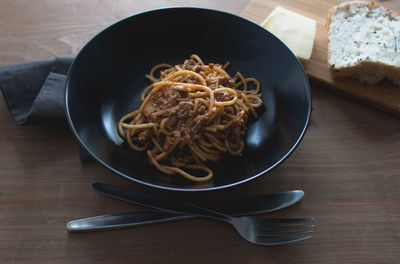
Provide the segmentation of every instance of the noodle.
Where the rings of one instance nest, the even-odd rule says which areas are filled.
[[[244,138],[247,128],[248,115],[252,114],[255,118],[259,117],[254,109],[262,106],[259,81],[253,78],[246,78],[238,71],[232,79],[225,70],[230,65],[229,61],[224,65],[211,63],[206,66],[198,55],[193,54],[182,64],[173,66],[165,63],[156,65],[145,77],[149,79],[152,84],[145,88],[141,96],[141,105],[138,109],[122,117],[118,125],[118,130],[121,136],[125,138],[131,148],[137,151],[146,151],[151,164],[165,174],[179,174],[192,181],[198,182],[207,181],[213,177],[213,172],[204,163],[208,161],[218,161],[226,151],[233,155],[240,155],[245,146]],[[203,176],[192,175],[189,171],[203,171]],[[156,78],[156,72],[161,73]]]

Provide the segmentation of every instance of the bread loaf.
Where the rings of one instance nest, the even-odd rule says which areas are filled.
[[[349,2],[345,2],[331,9],[328,15],[327,27],[329,32],[328,59],[331,70],[335,76],[345,76],[357,78],[362,83],[368,85],[372,85],[377,83],[384,79],[388,79],[400,87],[400,17],[395,13],[373,2],[359,1],[353,1]]]

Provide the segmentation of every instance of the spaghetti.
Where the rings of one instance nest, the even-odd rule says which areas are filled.
[[[213,172],[205,165],[206,161],[218,161],[226,151],[233,155],[240,155],[245,146],[244,138],[246,133],[248,116],[250,112],[256,119],[258,117],[255,109],[262,105],[259,81],[253,78],[246,78],[238,71],[233,78],[224,70],[229,66],[229,62],[224,65],[210,63],[206,65],[197,55],[193,55],[181,65],[157,64],[146,77],[152,82],[142,93],[141,104],[138,109],[122,117],[118,125],[120,135],[126,139],[130,147],[137,151],[146,151],[151,163],[162,172],[168,174],[179,174],[188,179],[197,182],[206,181],[213,177]],[[201,177],[189,172],[198,170],[205,171]],[[156,72],[161,72],[157,78]]]

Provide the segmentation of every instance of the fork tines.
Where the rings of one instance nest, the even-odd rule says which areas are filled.
[[[258,236],[260,238],[265,238],[274,239],[274,244],[284,244],[303,240],[308,239],[312,237],[310,234],[313,232],[314,224],[313,225],[314,219],[312,218],[271,218],[267,219],[263,219],[262,227]]]

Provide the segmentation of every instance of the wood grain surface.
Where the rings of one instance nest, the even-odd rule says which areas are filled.
[[[242,13],[242,16],[260,24],[273,9],[278,6],[282,6],[299,13],[314,19],[317,21],[317,27],[313,51],[310,61],[303,65],[311,81],[317,84],[340,94],[359,101],[384,111],[400,117],[400,88],[386,81],[382,82],[378,85],[370,86],[361,85],[355,80],[348,78],[334,78],[329,70],[327,58],[328,56],[328,32],[325,26],[327,18],[328,10],[334,6],[345,1],[327,0],[253,0]],[[389,8],[394,11],[400,13],[400,0],[379,1],[384,7]]]
[[[69,131],[41,127],[17,125],[8,112],[4,100],[0,96],[0,263],[214,263],[400,263],[400,119],[313,86],[313,112],[308,130],[300,146],[281,166],[257,180],[235,188],[207,193],[178,193],[155,190],[123,180],[96,163],[80,163],[75,140]],[[243,241],[229,225],[203,218],[113,231],[68,234],[65,223],[74,219],[110,213],[125,212],[144,209],[127,203],[107,198],[91,190],[89,184],[95,181],[102,182],[148,192],[165,194],[177,198],[206,204],[218,199],[269,193],[301,188],[306,194],[302,202],[289,208],[265,215],[272,217],[315,217],[316,227],[312,239],[289,245],[270,247],[255,246]],[[40,1],[0,0],[0,65],[26,61],[52,58],[56,56],[73,56],[87,40],[105,26],[131,14],[159,7],[182,5],[209,7],[239,14],[247,5],[248,1],[176,1],[84,0],[78,1],[44,0]]]

